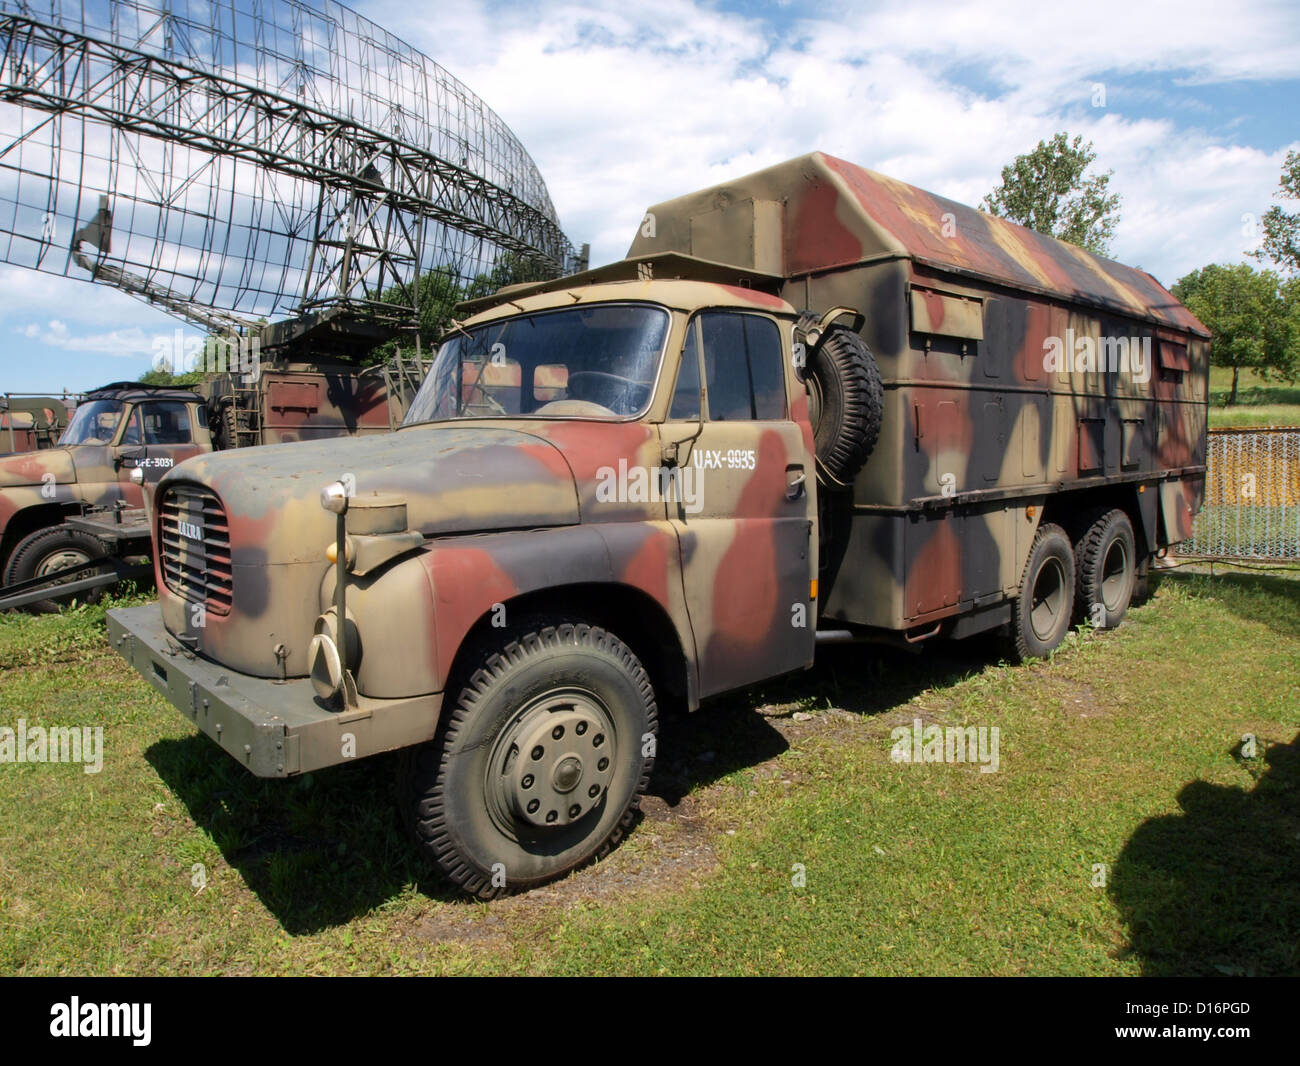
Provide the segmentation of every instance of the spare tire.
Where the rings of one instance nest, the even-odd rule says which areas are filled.
[[[818,475],[822,483],[832,488],[847,488],[866,462],[879,436],[883,410],[883,387],[878,367],[867,345],[858,334],[842,327],[833,327],[827,331],[810,358],[807,378],[810,398],[810,417],[814,433]]]

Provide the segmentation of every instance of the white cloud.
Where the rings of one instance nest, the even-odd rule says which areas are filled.
[[[1232,99],[1251,99],[1252,85],[1295,79],[1300,68],[1300,10],[1292,0],[1247,0],[1230,8],[1207,0],[1165,5],[1099,0],[1083,8],[1002,0],[942,0],[924,5],[838,3],[785,5],[774,20],[718,10],[706,0],[577,0],[504,4],[476,0],[429,10],[402,0],[375,0],[361,12],[443,64],[500,113],[540,165],[567,234],[592,244],[594,264],[624,255],[646,206],[818,148],[972,205],[996,184],[1001,165],[1063,127],[1092,140],[1124,203],[1113,251],[1119,260],[1144,267],[1166,283],[1207,262],[1238,260],[1249,245],[1241,217],[1269,207],[1287,146],[1251,144],[1246,135],[1209,128],[1204,86],[1232,86]],[[113,289],[0,265],[0,317],[12,335],[67,353],[134,357],[146,369],[153,336],[173,331],[175,320]],[[1111,85],[1107,109],[1088,107],[1094,81]],[[1161,75],[1158,83],[1113,89],[1131,75]]]
[[[972,205],[996,184],[1001,166],[1062,127],[1092,140],[1124,203],[1113,249],[1117,258],[1143,266],[1167,282],[1209,261],[1241,258],[1241,213],[1267,209],[1285,152],[1231,144],[1195,126],[1203,109],[1188,104],[1185,123],[1125,116],[1120,110],[1089,108],[1093,82],[1135,73],[1163,73],[1200,84],[1295,77],[1300,67],[1300,13],[1289,3],[1140,5],[1110,0],[1079,8],[1009,2],[797,8],[779,34],[752,16],[723,13],[687,0],[643,6],[608,0],[553,5],[468,3],[440,10],[435,21],[405,4],[382,0],[361,10],[448,67],[501,114],[539,163],[568,234],[593,245],[594,264],[624,255],[645,206],[818,148]],[[979,92],[949,76],[952,69],[980,71],[995,89]]]

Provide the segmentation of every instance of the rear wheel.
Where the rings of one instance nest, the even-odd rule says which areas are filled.
[[[1013,603],[1011,631],[1014,657],[1019,661],[1046,656],[1062,642],[1071,624],[1075,589],[1075,562],[1070,539],[1059,525],[1047,524],[1039,528],[1030,550],[1018,595]]]
[[[484,899],[543,884],[611,851],[632,825],[653,764],[657,709],[648,676],[634,653],[610,632],[581,623],[551,621],[486,651],[433,741],[406,754],[401,771],[402,804],[418,846],[452,883]]]
[[[108,556],[108,548],[100,539],[88,533],[58,525],[33,532],[18,543],[5,566],[4,583],[10,585],[38,578],[56,579],[59,571],[79,569]],[[39,613],[49,613],[59,610],[60,601],[54,598],[29,605],[27,609]],[[104,586],[78,593],[76,597],[82,603],[95,603],[102,597]]]
[[[1137,562],[1136,543],[1132,525],[1126,513],[1119,508],[1098,515],[1090,524],[1076,545],[1075,552],[1078,571],[1076,595],[1077,611],[1080,620],[1089,619],[1096,628],[1113,628],[1119,624],[1133,599],[1137,582]]]

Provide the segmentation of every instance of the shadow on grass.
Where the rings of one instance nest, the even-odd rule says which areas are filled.
[[[732,772],[770,760],[789,748],[785,737],[771,723],[770,717],[787,717],[801,710],[837,708],[869,718],[905,706],[915,695],[929,687],[951,684],[1000,660],[1001,648],[994,638],[978,637],[959,642],[936,642],[918,654],[879,645],[827,645],[818,650],[814,669],[707,702],[697,714],[669,713],[662,718],[655,773],[648,790],[672,807],[695,788],[706,785]],[[776,713],[758,714],[755,708],[780,708]]]
[[[1263,572],[1220,572],[1214,574],[1169,572],[1158,575],[1157,584],[1168,581],[1171,586],[1184,588],[1190,596],[1210,598],[1223,604],[1240,618],[1260,623],[1285,636],[1300,637],[1300,581],[1293,577],[1271,575]]]
[[[208,739],[198,734],[179,740],[162,740],[147,749],[146,758],[187,809],[197,826],[209,833],[223,856],[291,935],[309,934],[343,923],[394,898],[410,885],[434,899],[459,899],[422,861],[409,842],[396,807],[396,756],[385,755],[284,781],[255,778]]]
[[[204,736],[153,744],[145,756],[229,862],[289,934],[309,934],[346,922],[396,897],[409,886],[437,901],[469,902],[428,867],[408,839],[397,808],[396,755],[380,756],[282,782],[254,778]],[[741,768],[761,763],[785,751],[789,743],[755,707],[792,705],[786,711],[833,706],[864,715],[876,715],[901,705],[927,686],[948,683],[998,660],[992,645],[971,641],[928,648],[923,656],[874,647],[834,647],[822,649],[815,670],[710,702],[698,715],[665,714],[655,769],[648,792],[674,807],[690,792]]]
[[[1182,813],[1149,819],[1134,832],[1114,865],[1110,891],[1131,934],[1127,955],[1137,955],[1146,975],[1300,975],[1300,735],[1289,744],[1277,744],[1264,751],[1261,759],[1245,761],[1256,777],[1251,790],[1194,781],[1177,795]]]

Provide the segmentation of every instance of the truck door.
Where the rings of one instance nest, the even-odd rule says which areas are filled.
[[[145,484],[152,486],[175,465],[206,450],[197,440],[188,403],[177,400],[150,400],[135,405],[129,414],[127,424],[115,453],[125,499],[133,506],[142,506],[143,499],[140,489],[129,482],[130,471],[136,467],[143,467]]]
[[[722,310],[701,312],[690,323],[667,422],[663,428],[665,465],[674,470],[678,489],[668,503],[669,518],[678,533],[685,595],[696,643],[702,697],[809,665],[813,656],[815,613],[809,590],[814,573],[811,534],[814,502],[808,481],[814,476],[801,428],[790,416],[784,341],[776,321],[762,314]]]

